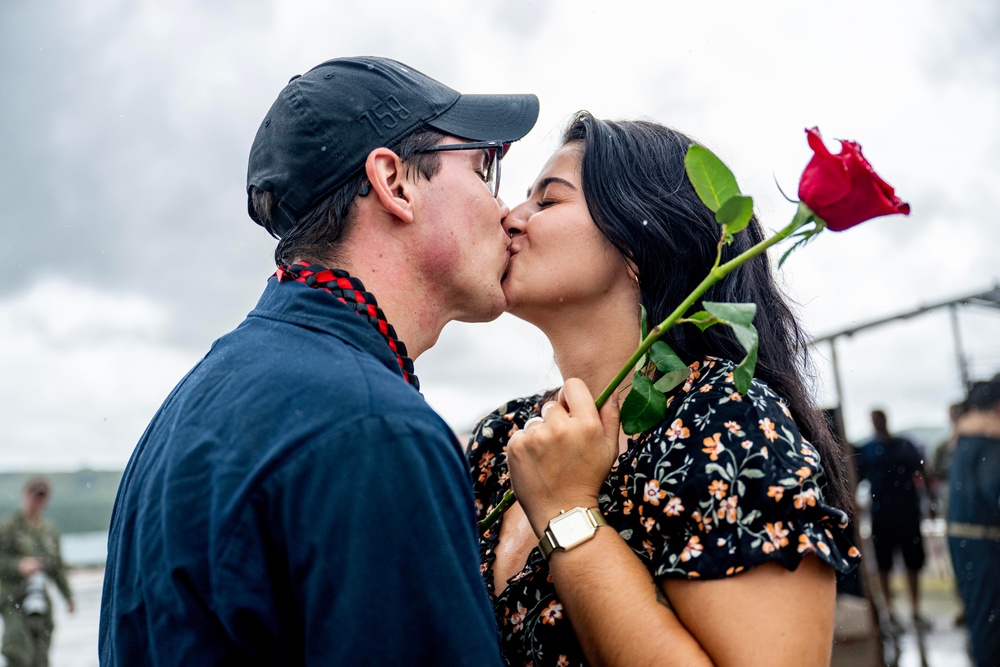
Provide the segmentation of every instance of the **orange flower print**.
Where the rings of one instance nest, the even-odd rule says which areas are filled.
[[[623,515],[630,515],[632,510],[634,507],[633,501],[630,499],[626,499],[623,504]]]
[[[731,567],[727,569],[726,574],[727,576],[731,576],[739,573],[744,570],[744,566],[737,566],[735,567]]]
[[[724,423],[724,427],[728,429],[731,433],[737,436],[741,436],[743,434],[742,430],[742,426],[738,423],[734,421],[728,421]]]
[[[861,554],[859,550],[855,547],[851,546],[848,551],[848,556],[852,558],[855,558],[860,556]]]
[[[680,498],[676,497],[672,497],[666,504],[664,508],[664,513],[668,516],[679,516],[684,511],[684,507],[681,502]]]
[[[753,446],[753,442],[750,440],[745,440],[741,443],[741,447],[746,450],[750,450]]]
[[[799,544],[797,548],[798,553],[813,552],[816,550],[812,542],[806,534],[800,534],[799,539]]]
[[[498,482],[501,486],[506,484],[509,478],[509,470],[504,469],[502,473],[498,477]]]
[[[765,438],[772,442],[776,440],[778,436],[775,430],[775,425],[768,417],[758,421],[760,427],[763,432]]]
[[[703,547],[698,536],[692,536],[683,550],[680,557],[682,562],[686,562],[701,555]]]
[[[655,526],[655,519],[651,517],[643,519],[641,523],[642,523],[647,532],[651,532]]]
[[[785,490],[784,487],[778,486],[769,486],[768,493],[767,492],[768,497],[772,497],[776,502],[780,502],[783,496]]]
[[[691,515],[692,520],[695,521],[700,531],[705,532],[705,523],[701,514],[699,511],[695,510]]]
[[[733,372],[729,372],[726,376],[724,381],[728,384],[732,384],[734,381],[734,374]]]
[[[652,543],[648,540],[643,540],[642,545],[645,552],[650,559],[653,555],[653,547]]]
[[[803,466],[795,472],[795,475],[799,477],[803,480],[811,476],[813,471],[808,467]]]
[[[784,415],[788,418],[793,418],[787,406],[784,401],[780,400],[777,403]]]
[[[706,393],[712,390],[712,385],[708,384],[701,386],[699,390],[702,393]]]
[[[475,499],[475,508],[477,515],[482,515],[483,508],[483,504],[481,500],[479,499]]]
[[[730,391],[732,392],[727,392],[729,396],[729,400],[737,402],[742,402],[743,397],[739,392],[735,391]]]
[[[798,493],[793,498],[795,509],[803,509],[810,506],[815,506],[817,501],[816,489],[811,488]]]
[[[831,551],[829,546],[823,541],[818,541],[817,544],[818,549],[826,555],[829,555]]]
[[[555,625],[556,621],[562,618],[562,605],[555,600],[552,600],[546,608],[541,613],[542,622],[545,624]]]
[[[721,521],[724,517],[727,522],[731,524],[737,522],[737,508],[738,498],[735,496],[730,496],[720,502],[718,513],[718,517]]]
[[[660,489],[658,480],[652,479],[646,482],[644,489],[643,499],[647,502],[655,506],[660,505],[660,500],[666,497],[667,493],[666,491]]]
[[[517,612],[510,615],[510,622],[513,626],[513,632],[518,632],[522,630],[524,621],[528,610],[522,606],[520,602],[517,605]]]
[[[729,485],[720,480],[713,480],[709,486],[709,493],[719,500],[725,497],[728,489]]]
[[[492,472],[495,459],[495,456],[489,452],[484,452],[484,453],[479,462],[478,466],[481,472],[478,478],[479,483],[484,483],[489,477]]]
[[[569,667],[569,663],[570,664],[566,655],[560,654],[557,660],[556,667]]]
[[[778,522],[765,524],[765,528],[768,536],[769,542],[765,542],[762,547],[764,553],[770,553],[788,545],[788,541],[787,537],[789,530],[783,527],[783,522],[779,521]]]
[[[766,446],[765,446],[761,448],[761,454],[766,461],[769,457],[769,453],[768,450]]]
[[[702,450],[705,454],[710,454],[710,459],[714,461],[718,460],[719,455],[725,448],[720,441],[721,437],[721,433],[716,433],[711,437],[706,438],[702,441],[704,446]]]
[[[669,430],[667,431],[666,435],[669,441],[673,442],[679,439],[685,439],[690,436],[690,432],[688,428],[684,427],[681,419],[676,419],[671,425]]]
[[[689,368],[691,372],[690,376],[697,380],[701,376],[700,369],[701,365],[699,361],[695,361]]]

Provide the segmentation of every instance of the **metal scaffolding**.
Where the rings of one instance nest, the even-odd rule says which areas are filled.
[[[923,306],[913,310],[861,324],[811,339],[810,344],[816,346],[822,343],[829,343],[835,392],[837,400],[837,408],[842,416],[844,403],[842,384],[836,345],[837,339],[841,337],[849,337],[859,332],[900,320],[908,319],[943,308],[949,308],[955,354],[962,387],[968,389],[971,383],[968,367],[968,361],[964,351],[957,312],[960,306],[984,307],[1000,311],[1000,283],[996,283],[990,290]]]

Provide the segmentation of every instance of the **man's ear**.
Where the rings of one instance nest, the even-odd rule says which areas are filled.
[[[368,155],[365,166],[366,174],[371,184],[371,192],[377,197],[381,204],[390,214],[404,222],[408,223],[413,221],[413,203],[409,185],[406,179],[406,169],[401,160],[394,152],[387,148],[381,147],[374,150]]]

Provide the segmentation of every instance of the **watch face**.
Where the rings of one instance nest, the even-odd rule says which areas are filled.
[[[585,508],[576,508],[552,519],[549,524],[549,529],[552,533],[559,547],[569,549],[593,537],[596,529],[588,517]]]

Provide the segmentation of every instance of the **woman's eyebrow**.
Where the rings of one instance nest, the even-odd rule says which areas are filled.
[[[542,191],[551,184],[559,184],[567,187],[573,190],[577,190],[574,184],[563,178],[555,176],[549,176],[538,182],[533,188],[529,188],[526,197],[529,199],[533,191]]]

